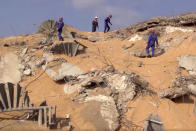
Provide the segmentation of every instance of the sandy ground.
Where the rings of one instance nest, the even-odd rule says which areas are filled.
[[[178,56],[186,54],[196,55],[196,33],[186,33],[176,32],[159,38],[160,42],[168,38],[180,38],[185,36],[189,37],[181,43],[171,43],[170,48],[166,53],[158,57],[150,58],[138,58],[131,55],[131,52],[141,49],[145,49],[146,42],[142,40],[141,41],[129,42],[128,40],[120,41],[122,40],[115,39],[108,41],[103,41],[92,43],[85,40],[81,40],[79,41],[88,47],[85,54],[79,54],[75,57],[70,57],[63,55],[55,55],[64,58],[69,62],[78,66],[86,72],[95,69],[99,69],[111,64],[120,72],[135,72],[150,83],[149,88],[156,92],[160,92],[168,88],[172,84],[172,80],[176,77],[178,70],[178,64],[177,60]],[[150,113],[158,114],[163,122],[166,130],[196,130],[196,118],[193,113],[193,103],[194,97],[187,97],[173,101],[166,99],[161,99],[156,96],[148,96],[138,95],[133,101],[127,102],[130,108],[126,114],[127,119],[139,126],[137,130],[141,130],[144,125],[145,120]],[[36,76],[28,77],[20,83],[23,86],[28,85],[27,89],[29,93],[32,104],[39,105],[42,101],[46,100],[48,105],[57,105],[57,117],[64,120],[65,114],[70,114],[71,118],[71,123],[74,127],[75,130],[96,130],[96,125],[89,120],[93,118],[87,118],[91,114],[86,114],[82,111],[88,108],[90,113],[97,106],[92,104],[92,108],[89,108],[87,104],[78,104],[71,101],[74,94],[69,95],[65,95],[63,89],[64,84],[58,84],[51,80],[46,73],[44,73],[42,69],[36,70]],[[29,41],[39,36],[35,34],[31,36],[22,36],[22,38],[13,37],[0,39],[0,41],[19,39],[28,39],[30,47],[35,43]],[[0,55],[3,55],[14,50],[9,48],[1,47]],[[125,50],[121,47],[126,46],[134,44],[132,48]],[[143,66],[138,68],[137,64],[138,62],[142,62]],[[41,56],[43,52],[39,51],[34,55]],[[30,125],[33,123],[25,124],[30,126],[27,127],[35,127],[39,125]],[[103,33],[96,33],[95,35],[103,36]],[[89,36],[90,33],[83,33]],[[123,126],[120,130],[126,129]],[[81,58],[84,56],[88,56],[89,57]],[[44,128],[38,127],[36,128],[42,129]],[[182,72],[186,74],[186,71]]]

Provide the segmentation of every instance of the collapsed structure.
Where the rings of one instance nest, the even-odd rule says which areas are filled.
[[[0,83],[0,101],[0,105],[1,113],[8,112],[30,110],[30,114],[25,117],[31,120],[34,118],[40,125],[53,126],[57,129],[78,130],[133,130],[143,130],[147,131],[156,130],[178,129],[195,128],[195,124],[196,104],[195,102],[196,88],[195,66],[196,60],[194,52],[195,35],[194,34],[195,14],[188,14],[173,18],[157,18],[122,29],[103,34],[84,33],[65,25],[62,35],[66,40],[61,42],[57,41],[56,29],[57,21],[49,20],[40,25],[38,34],[23,36],[15,41],[19,37],[0,40],[3,49],[8,49],[13,47],[17,47],[16,53],[8,56],[2,56],[0,60]],[[160,47],[156,49],[155,58],[146,58],[145,47],[145,41],[151,28],[154,28],[160,37]],[[191,96],[188,107],[192,112],[188,112],[186,108],[186,103],[182,101],[183,106],[177,104],[174,99],[185,96]],[[54,106],[40,105],[43,100]],[[8,71],[17,72],[15,79]],[[22,87],[17,84],[6,83],[9,82],[20,83],[26,86]],[[35,103],[41,106],[33,106],[30,99]],[[8,62],[10,58],[13,62]],[[21,58],[21,63],[17,60]],[[175,113],[180,115],[174,116]],[[31,95],[27,94],[31,91]]]

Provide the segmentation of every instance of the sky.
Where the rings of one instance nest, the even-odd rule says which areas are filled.
[[[114,15],[111,20],[112,24],[111,28],[112,30],[129,26],[158,16],[175,16],[182,13],[192,12],[196,12],[196,0],[0,0],[0,37],[11,36],[15,35],[36,33],[40,24],[44,21],[50,19],[58,20],[59,17],[62,16],[65,24],[70,25],[80,30],[87,31],[91,31],[91,24],[94,17],[97,16],[99,17],[99,31],[103,31],[104,19],[110,14]]]

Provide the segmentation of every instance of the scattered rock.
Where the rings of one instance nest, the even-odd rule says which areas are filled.
[[[40,60],[42,61],[37,61],[35,65],[38,69],[39,68],[46,64],[46,60],[44,59]]]
[[[126,50],[133,47],[135,44],[132,44],[127,46],[123,45],[122,47],[125,51]]]
[[[142,67],[143,63],[144,62],[139,61],[137,64],[138,67]]]
[[[83,55],[85,56],[81,56],[81,58],[89,58],[89,55]]]
[[[47,62],[50,62],[54,60],[54,56],[53,55],[48,53],[44,53],[43,55],[43,59]]]
[[[85,35],[76,33],[75,37],[78,38],[86,40],[88,40],[88,37]]]
[[[28,69],[24,71],[23,74],[27,76],[30,76],[32,72],[31,73],[31,69]]]
[[[92,42],[95,42],[105,39],[102,37],[91,36],[87,38],[89,39],[88,40]]]

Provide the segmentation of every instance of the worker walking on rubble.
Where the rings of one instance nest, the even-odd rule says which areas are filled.
[[[104,33],[108,32],[110,29],[109,23],[111,26],[112,24],[110,21],[110,20],[112,17],[111,13],[104,21]]]
[[[98,21],[98,17],[96,16],[93,21],[92,24],[92,32],[96,32],[96,29],[99,28]]]
[[[155,41],[158,48],[159,44],[158,43],[157,35],[156,35],[154,30],[151,30],[151,34],[149,35],[148,42],[146,48],[146,52],[148,56],[149,57],[150,57],[149,52],[149,48],[151,48],[152,52],[152,58],[154,55],[155,45]]]
[[[60,41],[63,41],[63,38],[61,34],[62,34],[62,30],[64,25],[63,18],[64,17],[60,17],[59,19],[58,28],[58,36]]]

